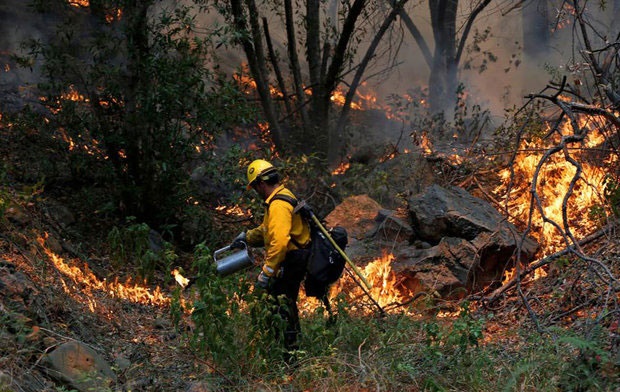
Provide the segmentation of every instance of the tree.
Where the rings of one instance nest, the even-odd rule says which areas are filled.
[[[419,47],[423,57],[430,70],[429,83],[429,101],[431,114],[446,117],[447,112],[451,111],[456,100],[459,82],[458,77],[458,71],[473,24],[481,13],[490,4],[492,0],[480,0],[469,4],[471,9],[464,20],[462,26],[458,26],[459,19],[457,18],[459,7],[459,0],[428,0],[433,38],[434,50],[431,54],[430,46],[413,19],[405,9],[399,10],[399,15],[409,33]],[[397,3],[392,2],[392,6],[396,7]]]
[[[32,54],[41,58],[45,83],[41,85],[48,97],[46,101],[52,110],[48,127],[55,129],[62,128],[72,142],[86,146],[96,153],[91,156],[84,154],[74,172],[76,180],[83,181],[102,171],[87,169],[93,165],[111,165],[110,194],[123,214],[135,216],[153,227],[174,222],[184,202],[187,182],[191,163],[201,159],[197,147],[207,145],[218,128],[245,115],[242,94],[230,88],[230,84],[208,69],[205,64],[212,51],[210,37],[199,39],[193,29],[197,9],[189,6],[179,6],[168,9],[158,7],[164,2],[153,0],[125,1],[91,1],[92,7],[74,7],[63,1],[55,2],[61,22],[55,40],[48,45],[31,42]],[[38,8],[48,12],[51,4],[46,2]],[[77,97],[67,97],[68,90],[75,92]]]
[[[531,58],[538,59],[540,55],[543,55],[549,51],[550,39],[550,27],[548,11],[548,5],[546,1],[526,1],[522,6],[523,45],[523,50],[525,55]]]
[[[332,130],[330,118],[333,105],[331,99],[334,92],[341,84],[346,73],[356,68],[355,53],[358,44],[368,33],[364,17],[378,9],[376,21],[390,20],[386,29],[396,17],[390,16],[390,10],[383,10],[379,3],[368,0],[357,0],[344,6],[337,15],[337,20],[332,19],[334,7],[316,0],[305,0],[305,14],[298,11],[291,0],[284,0],[284,13],[278,15],[282,24],[277,26],[286,32],[286,63],[291,75],[287,78],[280,75],[279,54],[274,50],[270,33],[271,28],[264,17],[262,30],[259,23],[260,11],[254,0],[231,0],[220,8],[221,12],[235,28],[236,41],[244,50],[251,74],[256,83],[265,116],[269,124],[277,147],[282,150],[295,146],[306,152],[319,151],[331,161],[337,160],[342,151],[341,139]],[[285,108],[275,104],[269,90],[275,79],[286,102]],[[305,50],[305,63],[299,56],[299,42]],[[355,93],[356,85],[352,84],[348,90],[350,95]],[[373,58],[374,52],[365,60],[366,64]],[[270,55],[265,54],[265,45]],[[350,98],[344,106],[350,105]],[[303,32],[296,31],[301,26]],[[274,3],[274,10],[279,6]]]

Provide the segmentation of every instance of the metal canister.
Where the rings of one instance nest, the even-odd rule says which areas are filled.
[[[253,260],[248,251],[247,245],[244,244],[244,248],[240,249],[234,249],[234,252],[218,260],[218,256],[227,252],[233,251],[230,246],[230,245],[215,251],[213,257],[216,264],[216,269],[219,275],[226,276],[246,268],[253,265]]]

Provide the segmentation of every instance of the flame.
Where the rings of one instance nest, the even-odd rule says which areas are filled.
[[[176,282],[183,288],[186,288],[189,284],[190,283],[189,279],[185,278],[178,269],[175,268],[171,273],[174,277]]]
[[[105,19],[107,23],[111,23],[115,21],[116,20],[120,20],[122,17],[122,11],[119,7],[118,9],[113,10],[105,15]]]
[[[603,167],[611,167],[617,160],[616,156],[611,155],[605,159],[604,164],[594,165],[581,156],[587,149],[599,145],[606,137],[595,129],[590,129],[587,138],[583,143],[570,146],[570,154],[581,163],[583,171],[573,190],[572,194],[567,203],[568,222],[574,235],[578,238],[588,235],[591,228],[597,225],[589,213],[593,205],[606,205],[602,192],[604,182],[607,174]],[[541,201],[543,214],[562,226],[562,208],[563,200],[569,189],[570,183],[577,170],[566,160],[563,154],[557,153],[541,168],[536,189]],[[527,222],[529,213],[531,180],[538,164],[546,149],[525,141],[521,147],[514,166],[514,183],[510,193],[506,195],[509,215],[517,222]],[[544,223],[537,209],[532,218],[533,226],[532,233],[541,245],[544,257],[566,246],[561,235],[552,224]],[[511,177],[509,168],[500,171],[502,184],[495,189],[496,194],[505,194]],[[561,135],[571,135],[570,124],[566,123],[560,131]],[[594,128],[592,124],[582,121],[581,127]],[[554,141],[558,142],[559,134]]]
[[[350,167],[350,163],[348,162],[341,162],[339,166],[330,173],[333,175],[340,175],[346,173],[346,172]]]
[[[379,109],[386,110],[378,104],[378,99],[376,93],[364,82],[359,85],[355,92],[355,97],[350,104],[350,108],[355,110],[370,109]],[[346,93],[339,87],[331,94],[330,99],[331,101],[340,106],[344,105],[346,101]]]
[[[422,149],[424,154],[429,155],[433,153],[433,145],[426,131],[424,131],[420,134],[416,133],[415,131],[412,135],[414,144],[418,146]]]
[[[403,286],[392,269],[391,264],[394,259],[393,253],[387,253],[369,263],[360,272],[371,285],[372,287],[369,293],[372,297],[382,308],[388,306],[405,302],[410,296],[409,290]],[[365,299],[367,294],[356,284],[348,273],[344,273],[342,277],[334,284],[329,294],[332,304],[337,296],[343,296],[350,306],[350,310],[355,311],[360,311],[366,314],[375,310],[361,306]],[[313,313],[318,306],[320,306],[320,301],[313,297],[307,297],[303,291],[300,294],[299,308],[302,314],[308,315]],[[392,309],[386,309],[387,312],[398,311],[403,311],[402,308],[396,307]]]
[[[249,75],[250,73],[248,63],[241,64],[241,72],[233,74],[233,79],[236,80],[246,95],[251,95],[256,93],[257,89],[257,84],[255,80]],[[271,96],[275,98],[282,98],[283,96],[281,91],[275,87],[270,85],[269,88]]]
[[[133,283],[130,277],[122,283],[116,278],[111,283],[105,280],[101,280],[95,276],[87,265],[78,266],[73,262],[70,263],[51,251],[46,245],[48,235],[47,233],[37,238],[37,241],[56,268],[66,279],[61,277],[62,286],[64,291],[78,302],[85,303],[91,312],[95,312],[99,309],[99,305],[96,299],[97,295],[103,293],[116,298],[127,300],[132,302],[163,307],[170,305],[170,299],[164,295],[158,286],[155,290],[151,290],[137,283]]]
[[[88,100],[81,94],[75,89],[74,85],[70,85],[68,91],[66,92],[61,95],[61,99],[70,100],[75,102],[79,101],[83,101],[88,102]]]
[[[89,7],[89,0],[68,0],[68,4],[75,7]]]
[[[244,210],[238,206],[231,206],[221,205],[217,207],[216,206],[215,210],[222,213],[226,215],[233,215],[239,217],[245,217],[250,215],[251,214],[249,209]]]
[[[370,293],[375,301],[382,307],[396,303],[402,302],[405,298],[397,287],[399,286],[396,276],[392,269],[391,264],[394,259],[393,253],[386,254],[381,257],[369,263],[362,272],[371,285]]]
[[[330,97],[330,100],[340,106],[344,105],[346,101],[346,94],[342,91],[338,89],[334,91]],[[352,101],[350,105],[351,109],[360,110],[362,106]]]

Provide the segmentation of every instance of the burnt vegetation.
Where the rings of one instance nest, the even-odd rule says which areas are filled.
[[[597,1],[525,2],[496,11],[491,2],[428,2],[435,54],[416,25],[419,3],[356,1],[329,10],[319,1],[294,2],[196,1],[179,4],[162,1],[56,0],[0,5],[0,17],[19,24],[19,43],[1,39],[0,160],[0,391],[60,391],[91,387],[123,391],[279,390],[548,391],[616,391],[620,369],[620,214],[620,34],[602,23],[606,12],[618,15],[620,5]],[[281,362],[266,316],[265,302],[251,289],[257,273],[254,269],[223,278],[216,273],[212,252],[228,244],[241,229],[259,223],[263,204],[245,188],[244,168],[255,158],[270,159],[280,168],[290,188],[313,205],[318,216],[326,217],[346,200],[351,209],[340,219],[352,221],[360,244],[353,259],[374,287],[364,292],[349,271],[331,290],[335,319],[319,304],[306,299],[302,311],[303,334],[296,368]],[[431,185],[459,187],[493,206],[510,225],[513,243],[537,242],[536,254],[516,247],[492,282],[446,295],[430,287],[415,288],[410,277],[395,273],[392,267],[398,247],[429,248],[409,227],[407,203]],[[536,25],[524,27],[521,53],[509,55],[509,69],[551,50],[555,33],[572,44],[561,64],[534,70],[544,83],[504,110],[505,118],[499,123],[458,78],[464,68],[484,74],[502,56],[484,48],[494,29],[476,25],[487,11],[493,17],[519,14]],[[402,64],[397,56],[406,36],[415,42],[428,69],[428,86],[412,85],[403,93],[373,98],[370,81],[385,82]],[[111,366],[79,382],[50,372],[51,354],[64,343],[78,341],[87,345]],[[377,227],[368,212],[377,207],[385,220]],[[397,234],[387,240],[377,234],[387,232],[386,221]],[[460,6],[467,9],[465,20],[456,18]]]

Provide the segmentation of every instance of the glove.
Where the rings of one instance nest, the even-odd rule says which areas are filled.
[[[241,249],[245,247],[246,245],[246,232],[241,232],[233,241],[230,246],[230,249]]]
[[[262,289],[267,289],[269,285],[270,281],[270,279],[262,270],[257,279],[256,286]]]

